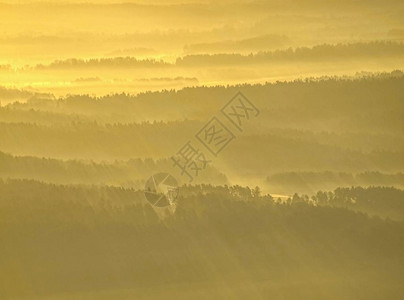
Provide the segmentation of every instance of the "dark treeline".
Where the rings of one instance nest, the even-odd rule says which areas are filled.
[[[269,172],[275,173],[300,170],[305,171],[325,171],[332,170],[338,172],[362,172],[370,170],[388,172],[402,172],[404,165],[404,155],[403,151],[352,150],[341,145],[329,145],[311,141],[303,141],[296,139],[286,137],[269,135],[262,135],[258,136],[239,137],[226,151],[222,158],[230,169],[240,174],[247,175],[252,173],[267,177]]]
[[[0,150],[16,155],[34,155],[42,157],[101,160],[130,159],[138,157],[147,158],[166,158],[174,154],[188,140],[240,89],[261,111],[261,115],[246,125],[245,132],[236,139],[220,158],[232,170],[244,175],[255,174],[263,178],[272,173],[295,171],[310,171],[362,172],[366,171],[401,172],[404,164],[402,151],[404,143],[402,136],[404,129],[402,118],[404,112],[403,91],[404,78],[401,71],[353,80],[332,78],[315,81],[280,82],[275,84],[216,87],[187,88],[179,91],[148,92],[134,96],[123,94],[96,98],[88,96],[69,96],[55,101],[36,97],[26,103],[15,103],[0,109]],[[184,116],[199,121],[144,122],[147,118],[183,120]]]
[[[119,124],[106,126],[94,124],[79,124],[67,126],[55,126],[51,127],[28,124],[0,123],[0,148],[5,152],[17,155],[76,159],[87,159],[99,161],[106,160],[126,160],[136,158],[167,158],[173,155],[189,140],[193,139],[194,135],[202,126],[194,126],[200,122],[175,122],[168,126],[164,123],[156,124],[133,124],[125,125]],[[232,142],[219,159],[227,163],[229,168],[245,173],[253,171],[259,176],[267,176],[269,172],[282,172],[290,170],[331,170],[353,172],[369,170],[378,170],[388,172],[398,172],[402,170],[404,165],[404,157],[403,152],[396,148],[384,150],[381,146],[363,150],[351,149],[343,144],[333,145],[326,142],[307,140],[279,135],[263,134],[261,135],[242,135]],[[194,141],[195,146],[203,149],[201,144]],[[185,124],[190,124],[190,126],[181,126]]]
[[[343,298],[376,299],[379,292],[395,300],[402,292],[404,230],[403,223],[373,218],[323,201],[317,206],[304,201],[277,202],[267,196],[261,196],[258,190],[238,187],[187,186],[180,195],[176,213],[162,221],[144,201],[141,193],[120,188],[47,185],[32,181],[0,180],[0,258],[0,283],[1,298],[8,299],[17,296],[50,296],[54,294],[85,293],[87,297],[98,298],[96,293],[122,290],[128,297],[156,299],[163,289],[167,299],[192,295],[203,285],[200,298],[224,299],[227,291],[218,282],[232,288],[232,299],[244,299],[253,293],[264,298],[286,296],[290,299],[313,298],[339,299]],[[403,191],[387,189],[369,190],[349,189],[335,191],[333,195],[339,199],[353,197],[360,203],[368,199],[373,203],[378,199],[378,208],[403,198]],[[187,286],[175,295],[169,290]],[[403,210],[402,204],[393,208]]]
[[[190,121],[185,123],[179,122],[172,122],[168,125],[162,122],[135,124],[113,124],[99,125],[95,123],[79,123],[57,126],[44,126],[34,124],[14,123],[0,123],[0,148],[5,152],[43,157],[76,158],[81,158],[101,160],[141,158],[159,158],[168,157],[175,154],[203,125],[199,122]]]
[[[323,206],[342,207],[364,212],[372,215],[376,215],[390,218],[402,221],[404,221],[404,191],[390,187],[370,187],[366,188],[360,187],[352,187],[350,188],[338,188],[333,192],[319,192],[311,198],[316,203]]]
[[[205,54],[200,54],[188,55],[177,58],[174,64],[154,59],[138,59],[134,57],[123,57],[84,59],[74,58],[63,60],[57,60],[47,65],[39,64],[33,67],[23,68],[23,70],[66,69],[97,68],[154,68],[158,67],[162,68],[167,67],[196,67],[210,65],[218,65],[261,64],[265,63],[276,64],[280,62],[286,62],[309,61],[316,62],[328,60],[335,61],[335,60],[344,61],[373,58],[374,59],[399,57],[403,57],[404,49],[404,44],[399,42],[387,41],[375,41],[377,42],[341,44],[331,45],[327,44],[310,47],[301,47],[269,51],[260,51],[254,54],[244,55],[239,53]]]
[[[267,176],[266,185],[273,193],[284,194],[302,193],[311,194],[318,190],[332,190],[337,187],[364,186],[394,186],[404,188],[404,173],[395,173],[391,174],[378,172],[371,172],[353,173],[328,171],[320,172],[291,172],[277,173]]]
[[[18,89],[8,88],[0,86],[0,99],[12,100],[12,99],[16,101],[20,100],[24,100],[30,98],[35,95],[35,93],[24,90]]]
[[[4,125],[8,123],[11,127],[19,123],[27,127],[45,126],[45,128],[52,126],[62,131],[69,127],[84,130],[93,130],[97,128],[101,131],[107,128],[132,128],[132,130],[153,127],[151,131],[147,130],[150,136],[158,135],[160,131],[164,128],[163,132],[174,131],[178,134],[173,140],[203,126],[202,120],[195,121],[185,120],[175,122],[171,121],[140,121],[143,117],[136,114],[116,114],[100,113],[92,115],[86,114],[55,112],[38,109],[21,109],[10,106],[0,107],[0,120]],[[333,131],[331,127],[328,131],[314,131],[314,123],[323,124],[328,121],[319,117],[311,119],[311,124],[306,124],[307,129],[297,128],[299,124],[303,124],[308,117],[298,115],[292,120],[288,117],[288,122],[281,121],[288,116],[283,113],[263,120],[259,119],[248,125],[249,132],[258,135],[267,134],[306,142],[317,143],[333,146],[337,145],[348,149],[365,151],[378,150],[400,151],[404,146],[404,139],[395,132],[388,132],[388,128],[395,125],[393,120],[390,124],[386,123],[375,132],[369,130],[360,132],[354,131]],[[349,123],[355,123],[370,122],[370,115],[368,120],[349,119]],[[263,112],[271,115],[270,111]],[[380,117],[386,115],[382,113]],[[400,131],[400,127],[395,130]]]
[[[312,196],[295,194],[291,197],[287,199],[286,203],[291,204],[304,203],[309,205],[322,206],[326,206],[338,208],[343,208],[361,212],[369,215],[401,221],[404,221],[404,190],[385,186],[374,186],[364,187],[353,186],[349,187],[339,187],[332,191],[319,191]]]
[[[93,119],[108,123],[123,122],[140,122],[150,120],[171,120],[196,119],[204,121],[215,113],[240,90],[263,112],[257,122],[262,127],[296,128],[301,129],[342,131],[403,132],[404,128],[401,117],[404,110],[403,101],[404,93],[402,87],[404,83],[404,77],[402,71],[396,71],[391,73],[354,79],[334,78],[328,78],[316,80],[270,83],[262,85],[249,85],[185,88],[178,91],[173,90],[167,91],[141,93],[135,96],[124,94],[118,94],[101,97],[91,97],[87,95],[71,95],[55,101],[42,97],[33,97],[26,103],[15,103],[7,106],[8,110],[1,114],[13,115],[13,110],[38,110],[59,113],[85,115]],[[19,119],[15,117],[14,122]]]
[[[26,110],[24,109],[15,109],[9,106],[0,107],[0,118],[1,122],[10,123],[19,123],[21,122],[42,125],[64,124],[75,123],[92,123],[95,121],[87,116],[78,114],[74,114],[58,112],[50,112],[41,110],[33,109]],[[97,117],[98,122],[102,121],[102,117]]]
[[[68,160],[66,161],[54,159],[34,157],[22,157],[14,156],[0,152],[0,178],[9,178],[32,179],[51,183],[70,184],[82,184],[109,185],[127,187],[139,189],[143,188],[146,180],[155,173],[164,172],[174,173],[175,170],[171,159],[133,159],[126,161],[117,161],[106,163],[96,163],[92,161]],[[208,165],[204,171],[200,173],[200,176],[196,177],[194,183],[202,182],[216,184],[227,184],[226,176],[215,169],[214,166]]]
[[[152,59],[148,59],[140,60],[133,57],[117,57],[113,58],[88,59],[88,60],[74,58],[65,60],[59,60],[55,61],[48,65],[39,64],[35,66],[35,69],[41,70],[42,69],[72,69],[76,70],[84,67],[95,68],[105,67],[110,68],[135,68],[158,67],[165,67],[170,66],[170,64]]]
[[[276,64],[279,62],[291,61],[289,62],[304,61],[321,62],[325,60],[338,60],[342,61],[352,59],[364,59],[386,57],[394,57],[403,56],[404,50],[404,44],[395,42],[387,41],[389,42],[377,42],[349,44],[327,45],[320,45],[312,47],[299,47],[295,49],[290,48],[286,50],[278,50],[247,55],[237,54],[209,54],[191,55],[185,56],[176,60],[176,65],[189,67],[201,65],[227,65],[250,64],[258,64],[267,63]]]

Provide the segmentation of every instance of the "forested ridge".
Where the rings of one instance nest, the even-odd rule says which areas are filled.
[[[404,227],[403,154],[403,78],[401,70],[389,73],[345,78],[322,78],[251,85],[200,87],[137,94],[117,93],[105,96],[73,95],[58,97],[15,89],[1,89],[1,98],[21,101],[0,106],[0,298],[15,299],[129,298],[142,299],[180,298],[245,299],[251,297],[298,299],[380,299],[380,294],[396,300],[402,293]],[[260,116],[250,122],[231,144],[203,170],[192,185],[188,185],[170,158],[207,123],[237,91],[242,91],[260,110]],[[148,177],[160,171],[175,174],[180,185],[175,213],[164,218],[149,205],[142,190]]]
[[[402,300],[404,291],[404,0],[77,0],[0,0],[0,300],[246,300]]]
[[[403,215],[403,191],[391,188],[345,189],[326,194],[320,192],[313,198],[314,202],[306,201],[304,196],[296,195],[287,202],[281,202],[269,196],[260,194],[259,190],[233,186],[186,186],[182,188],[176,213],[163,221],[159,219],[151,207],[147,204],[141,191],[111,187],[50,185],[28,180],[0,180],[0,248],[7,261],[1,261],[0,295],[6,299],[16,296],[38,296],[53,293],[81,293],[96,297],[91,291],[98,288],[119,289],[117,296],[143,297],[153,289],[169,290],[177,286],[193,287],[196,291],[204,286],[201,298],[214,291],[221,294],[217,281],[222,282],[236,290],[232,296],[239,300],[255,291],[267,297],[289,296],[293,299],[318,295],[312,288],[333,290],[337,295],[365,299],[378,292],[394,298],[399,296],[402,274],[404,230],[403,223],[365,214],[363,209],[374,207],[375,212],[389,208]],[[346,289],[349,280],[355,280],[358,284]],[[19,277],[19,268],[24,268],[24,277]],[[186,289],[179,294],[184,296],[191,291]],[[288,285],[297,288],[298,292],[288,289]],[[335,283],[331,286],[327,284],[330,279]],[[320,278],[326,279],[313,285]],[[351,199],[356,199],[357,203],[350,203]]]

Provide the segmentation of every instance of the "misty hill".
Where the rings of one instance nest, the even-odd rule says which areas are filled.
[[[403,99],[404,78],[401,71],[376,75],[358,74],[357,78],[337,78],[309,79],[305,81],[281,82],[272,84],[186,88],[179,91],[167,91],[142,93],[137,95],[115,94],[103,97],[94,97],[87,95],[73,95],[53,100],[48,97],[34,96],[25,103],[15,103],[0,108],[0,150],[18,156],[34,156],[59,159],[83,159],[101,162],[108,161],[107,165],[114,165],[115,160],[127,160],[139,158],[167,159],[196,134],[213,115],[217,114],[221,107],[240,90],[261,110],[260,116],[247,124],[244,130],[212,165],[229,178],[236,173],[246,178],[262,180],[276,173],[301,172],[316,172],[320,174],[327,171],[353,173],[372,171],[390,174],[403,171],[404,128],[402,118],[404,112]],[[291,177],[289,182],[277,178],[276,185],[266,182],[272,192],[285,190],[287,195],[297,191],[307,192]],[[331,189],[345,184],[335,177],[335,184],[322,184],[313,189]],[[48,177],[37,177],[28,172],[28,177],[47,181],[53,172],[44,170]],[[122,184],[122,176],[117,173],[117,179],[106,180],[111,184]],[[103,175],[97,179],[85,181],[91,183],[104,182]],[[56,181],[62,183],[68,183],[70,179],[63,177],[67,181]],[[231,130],[235,130],[231,124],[227,124]]]
[[[205,121],[215,113],[238,92],[242,91],[262,112],[262,117],[256,120],[260,127],[296,128],[300,129],[340,131],[365,131],[398,133],[404,130],[401,117],[404,110],[402,99],[403,95],[404,76],[400,70],[395,72],[354,78],[324,78],[262,84],[187,88],[179,90],[166,90],[158,92],[147,92],[136,95],[122,94],[115,94],[102,97],[92,97],[88,95],[71,95],[54,100],[42,97],[33,97],[26,103],[17,103],[7,106],[11,109],[1,112],[6,116],[18,113],[13,110],[37,110],[68,114],[75,114],[81,117],[86,116],[93,120],[105,123],[125,123],[160,120],[169,121],[187,119]],[[10,119],[13,122],[27,122],[23,117]]]
[[[272,35],[269,34],[245,39],[235,40],[229,40],[217,42],[207,43],[201,43],[186,45],[184,48],[184,52],[187,54],[204,53],[208,54],[217,53],[236,53],[253,52],[276,49],[277,48],[283,48],[291,45],[291,41],[288,37],[279,35]]]
[[[31,179],[52,183],[69,184],[104,185],[127,187],[139,189],[144,188],[145,181],[154,174],[161,172],[172,172],[173,168],[173,162],[169,159],[151,160],[153,159],[133,159],[126,161],[118,161],[107,163],[98,163],[91,161],[69,160],[66,161],[54,159],[34,157],[23,157],[13,156],[0,152],[0,178]],[[225,176],[217,171],[213,166],[209,165],[203,173],[195,179],[195,183],[202,182],[214,184],[226,184],[227,180]]]
[[[272,64],[278,64],[282,62],[287,62],[312,61],[317,63],[325,60],[340,61],[363,59],[367,59],[371,58],[378,59],[382,57],[402,57],[404,52],[404,44],[392,42],[372,42],[370,43],[340,44],[336,45],[320,45],[312,47],[301,47],[294,49],[282,50],[278,50],[270,52],[259,52],[255,54],[244,55],[240,54],[212,54],[189,55],[177,59],[176,65],[189,67],[201,65],[226,65],[249,64],[261,64],[265,63]]]
[[[185,67],[192,67],[209,66],[257,64],[272,64],[291,63],[311,61],[316,63],[326,61],[339,61],[348,62],[352,60],[365,59],[373,59],[380,60],[384,58],[388,58],[392,59],[403,58],[404,48],[404,44],[399,42],[387,41],[372,41],[374,42],[360,43],[338,44],[334,45],[326,44],[309,47],[301,47],[270,51],[259,51],[260,47],[251,47],[257,49],[259,49],[247,55],[237,53],[237,46],[231,53],[209,54],[199,54],[187,55],[177,58],[174,64],[154,59],[138,59],[134,57],[120,57],[104,58],[84,59],[74,58],[63,60],[58,60],[48,64],[40,64],[26,68],[28,70],[66,69],[66,70],[87,68],[92,69],[96,68],[100,69],[105,68],[144,68]]]
[[[244,299],[253,293],[262,297],[286,297],[290,299],[312,298],[333,299],[347,298],[364,299],[377,299],[378,292],[396,299],[402,292],[404,228],[402,222],[387,221],[343,208],[328,206],[315,206],[302,202],[278,204],[269,197],[252,194],[244,198],[236,195],[248,192],[245,188],[205,187],[212,191],[204,194],[189,190],[179,200],[177,211],[172,217],[161,221],[150,207],[139,202],[142,195],[133,191],[108,187],[86,187],[47,185],[32,181],[0,181],[0,246],[0,253],[8,258],[0,270],[2,297],[34,296],[72,297],[68,294],[90,298],[140,297],[144,299],[157,299],[163,290],[166,300],[198,294],[197,298],[221,299],[229,295],[234,299]],[[26,268],[23,277],[17,277],[18,261],[23,261]],[[386,199],[388,190],[380,190],[380,196]],[[223,283],[231,290],[223,289]]]
[[[285,195],[296,193],[312,194],[318,190],[324,190],[328,191],[333,190],[338,187],[365,186],[395,186],[400,188],[404,188],[404,173],[391,173],[371,172],[353,173],[329,171],[317,172],[302,171],[298,172],[293,172],[275,173],[267,177],[266,182],[268,189],[277,194],[287,194]]]
[[[39,70],[44,69],[74,69],[74,70],[86,67],[91,68],[98,68],[102,67],[111,68],[135,68],[158,67],[165,67],[170,65],[162,61],[158,61],[151,59],[138,60],[134,57],[114,57],[116,58],[111,58],[91,59],[87,60],[74,58],[66,60],[61,60],[53,62],[48,65],[36,65],[35,68]]]
[[[333,191],[335,192],[323,192],[319,191],[316,195],[312,197],[312,200],[319,205],[325,206],[340,207],[351,209],[357,211],[365,212],[370,215],[377,215],[386,218],[390,218],[395,220],[404,221],[404,191],[389,187],[370,187],[366,188],[358,187],[353,187],[349,188],[338,188]]]

